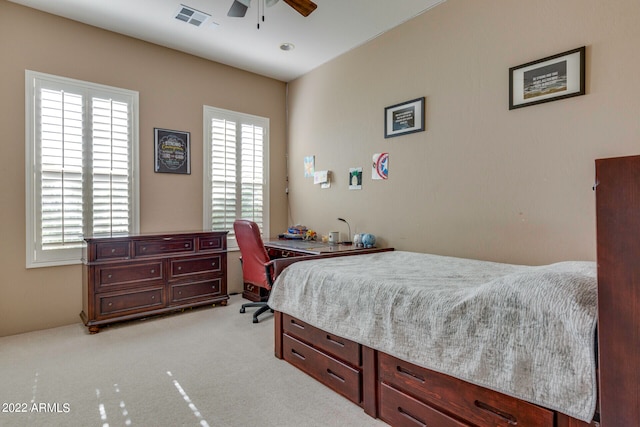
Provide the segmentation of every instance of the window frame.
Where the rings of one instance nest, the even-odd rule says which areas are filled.
[[[212,213],[212,166],[211,162],[212,150],[212,143],[211,120],[214,118],[234,121],[240,124],[249,124],[263,127],[263,204],[261,233],[264,238],[270,236],[269,217],[270,185],[269,158],[270,132],[270,119],[265,117],[204,105],[203,110],[203,202],[203,228],[207,230],[212,229],[211,217]],[[228,233],[228,250],[239,250],[232,228]],[[241,161],[241,154],[240,141],[236,140],[237,163]],[[240,219],[241,204],[236,209],[236,219]],[[241,172],[239,168],[236,173],[236,185],[238,185]]]
[[[26,267],[31,268],[81,264],[84,241],[79,247],[62,249],[42,250],[41,227],[41,187],[39,183],[42,171],[38,160],[42,147],[39,132],[39,115],[37,98],[39,87],[68,90],[83,94],[83,98],[99,95],[109,96],[119,100],[125,100],[131,109],[129,126],[131,146],[129,152],[130,156],[131,182],[129,198],[130,202],[130,226],[129,235],[139,232],[139,93],[135,91],[64,77],[29,70],[25,70],[25,174],[26,242]],[[82,187],[83,206],[91,205],[87,198],[92,191],[86,191],[86,185],[92,183],[90,176],[83,172]],[[89,131],[83,135],[83,153],[92,143],[90,123],[85,121],[82,128]],[[83,235],[87,235],[88,225],[93,221],[91,212],[83,212]],[[85,118],[92,118],[87,103]],[[87,164],[84,159],[83,171],[86,172]]]

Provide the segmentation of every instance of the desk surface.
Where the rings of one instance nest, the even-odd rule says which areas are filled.
[[[356,245],[331,244],[318,241],[309,241],[289,239],[280,239],[274,238],[272,239],[268,239],[263,243],[268,249],[269,247],[279,249],[307,253],[313,255],[317,255],[329,253],[356,251],[364,250],[366,248],[360,247],[356,247]]]

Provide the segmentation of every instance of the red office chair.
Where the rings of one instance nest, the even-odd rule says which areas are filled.
[[[244,282],[270,290],[273,284],[274,276],[272,263],[263,243],[258,225],[252,221],[239,219],[234,222],[234,229],[237,242],[241,252],[241,262]],[[270,309],[265,301],[244,303],[240,309],[240,313],[244,313],[247,307],[260,307],[253,315],[253,323],[259,323],[258,316]]]

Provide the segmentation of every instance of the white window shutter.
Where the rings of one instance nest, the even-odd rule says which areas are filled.
[[[205,172],[204,195],[205,204],[204,215],[204,227],[216,230],[225,230],[229,232],[228,239],[230,249],[235,247],[235,237],[232,224],[237,218],[249,219],[257,223],[264,236],[268,236],[268,165],[267,161],[269,120],[265,118],[204,106],[205,161],[204,168]]]

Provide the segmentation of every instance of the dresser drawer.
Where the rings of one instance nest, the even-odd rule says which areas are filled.
[[[221,236],[213,236],[209,237],[200,237],[198,240],[198,251],[213,250],[221,250],[225,249],[226,235],[225,237]]]
[[[379,415],[380,419],[395,427],[422,427],[427,426],[450,427],[471,427],[470,425],[457,420],[427,405],[422,402],[383,383],[380,387],[380,411]]]
[[[283,351],[285,360],[345,397],[356,404],[360,404],[361,400],[361,371],[345,364],[294,338],[287,335],[283,335]]]
[[[194,252],[194,238],[174,238],[168,237],[166,238],[134,241],[134,246],[135,256],[149,256],[162,254],[188,252]]]
[[[98,309],[98,318],[116,316],[121,316],[164,306],[164,287],[156,287],[140,290],[136,290],[106,294],[96,294],[96,306]]]
[[[144,282],[148,282],[159,281],[163,279],[162,268],[162,261],[151,261],[148,262],[113,264],[106,266],[96,267],[97,280],[95,283],[95,292],[101,292],[107,290],[136,284],[140,284],[144,285]]]
[[[328,333],[322,330],[305,323],[286,314],[283,314],[283,329],[288,334],[296,337],[303,341],[311,343],[316,347],[327,353],[328,353],[354,366],[360,366],[361,362],[361,350],[359,344]]]
[[[175,284],[171,286],[170,303],[174,304],[181,303],[188,303],[200,300],[209,299],[221,295],[222,283],[222,278],[219,278],[200,282],[192,282],[180,284]]]
[[[112,259],[119,258],[125,258],[125,259],[130,257],[130,246],[128,241],[110,241],[106,242],[101,242],[95,243],[95,252],[96,261]]]
[[[222,255],[214,255],[216,256],[201,257],[197,258],[193,257],[183,259],[179,258],[169,259],[169,266],[170,278],[178,278],[191,275],[206,273],[217,273],[222,271]]]
[[[530,427],[552,426],[554,422],[553,412],[543,408],[485,388],[461,381],[455,378],[413,365],[383,353],[379,353],[378,361],[379,365],[379,381],[388,384],[399,390],[418,398],[425,403],[439,408],[446,412],[456,415],[473,425],[492,426],[503,426],[518,425]]]

